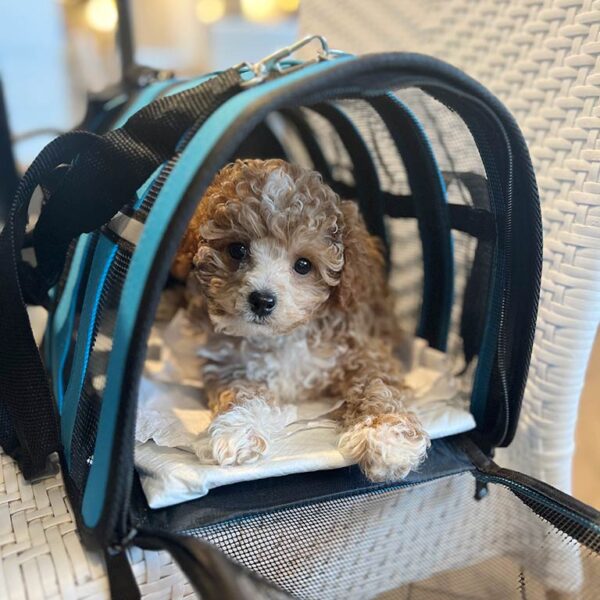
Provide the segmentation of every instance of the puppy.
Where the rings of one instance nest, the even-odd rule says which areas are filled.
[[[201,354],[206,360],[202,377],[214,419],[210,429],[214,460],[223,465],[250,463],[267,454],[271,440],[287,425],[279,405],[325,398],[345,401],[338,412],[342,432],[339,449],[358,463],[366,476],[375,482],[402,479],[424,459],[430,440],[415,415],[404,407],[411,391],[404,385],[401,363],[393,356],[394,342],[398,337],[379,239],[368,234],[355,202],[341,200],[316,172],[275,159],[236,161],[221,170],[205,193],[187,229],[172,266],[172,275],[187,283],[187,309],[192,322],[206,330],[209,339]]]

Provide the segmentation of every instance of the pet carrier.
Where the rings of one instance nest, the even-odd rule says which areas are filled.
[[[47,457],[57,451],[84,542],[105,552],[113,596],[121,599],[137,593],[126,556],[128,546],[169,550],[203,598],[299,597],[304,598],[489,598],[594,597],[600,570],[600,514],[570,497],[525,475],[500,468],[492,462],[494,448],[510,444],[517,422],[533,337],[541,266],[541,223],[536,184],[526,146],[512,117],[493,95],[463,73],[438,60],[415,54],[389,53],[356,57],[329,50],[323,39],[312,36],[255,64],[244,64],[191,81],[169,81],[150,85],[129,107],[128,120],[103,135],[75,131],[55,140],[41,153],[22,180],[0,239],[0,426],[2,448],[18,459],[26,478],[41,477],[53,464]],[[220,167],[237,157],[280,158],[314,167],[340,196],[357,200],[370,230],[385,241],[398,319],[436,350],[445,352],[457,372],[473,373],[468,405],[477,426],[470,432],[434,440],[424,466],[398,483],[369,483],[355,466],[244,482],[216,488],[202,498],[162,508],[150,508],[134,465],[134,431],[139,387],[152,325],[175,251],[201,194]],[[36,349],[24,304],[46,304],[50,314],[41,356]],[[44,195],[43,209],[35,225],[26,233],[27,209],[32,194]],[[323,45],[315,60],[291,60],[290,53],[313,40]],[[21,248],[33,246],[36,264],[21,259]]]

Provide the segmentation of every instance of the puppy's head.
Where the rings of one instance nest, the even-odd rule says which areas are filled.
[[[182,242],[172,268],[172,274],[181,280],[189,278],[192,289],[203,295],[211,322],[217,330],[234,336],[279,335],[285,334],[330,310],[351,311],[373,291],[373,283],[381,279],[383,260],[376,240],[369,235],[354,203],[341,201],[316,172],[273,159],[236,161],[220,171],[202,199]]]

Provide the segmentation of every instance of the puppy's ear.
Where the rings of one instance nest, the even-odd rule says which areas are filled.
[[[376,237],[369,234],[357,204],[351,201],[342,201],[341,206],[343,215],[342,236],[342,241],[344,248],[344,264],[336,294],[337,304],[344,310],[352,310],[362,307],[371,306],[379,300],[379,296],[384,293],[385,285],[385,263],[380,240]]]
[[[180,281],[185,282],[192,269],[193,263],[193,259],[197,251],[200,238],[196,224],[193,220],[188,227],[180,244],[170,269],[171,276]]]

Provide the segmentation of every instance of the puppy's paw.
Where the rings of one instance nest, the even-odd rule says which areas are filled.
[[[209,428],[211,452],[217,463],[221,465],[249,464],[268,454],[272,439],[285,428],[287,424],[294,420],[295,414],[293,407],[273,407],[261,399],[254,399],[232,407],[228,410],[216,416]]]
[[[372,481],[393,481],[402,479],[422,462],[430,445],[430,440],[414,413],[403,413],[363,417],[344,432],[339,441],[339,450],[356,461],[365,475]]]

